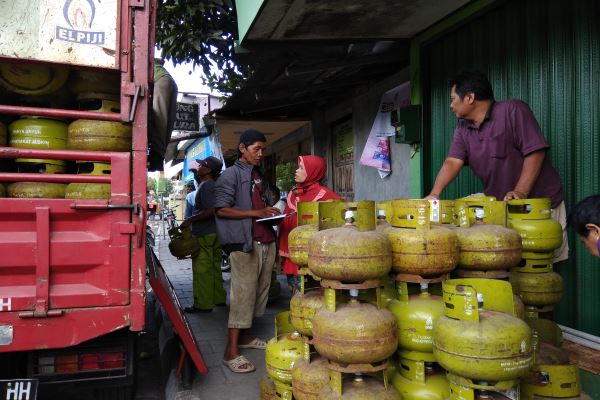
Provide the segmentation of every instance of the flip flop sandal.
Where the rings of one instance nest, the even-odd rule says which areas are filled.
[[[238,348],[247,348],[258,349],[262,350],[266,349],[267,343],[263,340],[259,338],[254,338],[252,341],[246,344],[242,344],[238,345]]]
[[[247,373],[255,371],[255,367],[245,356],[241,355],[231,360],[222,360],[223,364],[227,366],[233,373]],[[246,364],[248,365],[245,368],[242,366]]]

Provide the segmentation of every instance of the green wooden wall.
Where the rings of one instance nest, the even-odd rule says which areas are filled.
[[[577,201],[591,194],[600,192],[600,2],[592,0],[564,1],[553,0],[502,1],[421,48],[421,84],[423,88],[423,99],[425,132],[423,145],[424,189],[427,194],[446,155],[457,122],[449,107],[448,80],[461,69],[479,69],[487,73],[493,85],[496,99],[519,98],[528,103],[534,112],[551,147],[548,154],[560,175],[565,189],[567,209]],[[573,328],[600,336],[600,261],[589,256],[577,238],[570,234],[571,260],[558,264],[555,269],[563,276],[566,287],[565,295],[554,313],[558,321]],[[481,190],[481,185],[467,167],[455,181],[444,191],[444,198],[456,198]]]

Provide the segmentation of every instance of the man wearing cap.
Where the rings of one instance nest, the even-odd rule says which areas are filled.
[[[217,158],[212,156],[204,159],[196,160],[197,164],[194,176],[199,185],[196,191],[192,216],[186,218],[181,225],[182,229],[191,225],[192,234],[197,240],[200,246],[200,252],[192,259],[193,289],[194,304],[190,307],[186,307],[185,311],[190,313],[201,312],[211,312],[214,306],[224,306],[226,301],[226,292],[223,286],[222,274],[220,266],[221,260],[221,246],[217,238],[214,208],[215,192],[215,181],[220,175],[222,168],[222,162]]]
[[[279,209],[270,206],[274,203],[270,186],[258,169],[266,144],[266,136],[255,130],[246,130],[241,134],[238,149],[238,159],[233,166],[227,169],[217,181],[215,191],[215,205],[218,237],[226,253],[230,254],[231,277],[230,308],[228,324],[228,340],[225,350],[223,362],[233,373],[245,373],[254,371],[255,367],[246,357],[240,354],[240,348],[266,349],[265,341],[249,335],[248,329],[252,327],[253,318],[263,315],[266,307],[272,272],[276,254],[276,235],[271,225],[256,222],[256,219],[274,216],[280,214]]]

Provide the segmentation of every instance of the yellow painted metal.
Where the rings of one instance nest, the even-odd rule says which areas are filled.
[[[518,265],[513,268],[514,271],[526,273],[535,273],[552,272],[553,268],[553,252],[538,253],[534,252],[530,252],[522,251],[522,261]]]
[[[260,400],[277,400],[277,394],[275,389],[275,385],[272,379],[268,376],[264,376],[259,382],[260,394]]]
[[[281,335],[294,332],[295,329],[291,322],[291,311],[285,311],[277,314],[275,318],[275,336]]]
[[[309,240],[308,265],[311,272],[324,279],[329,279],[344,282],[360,282],[370,279],[378,278],[388,273],[391,269],[392,257],[390,244],[385,235],[375,231],[359,231],[357,227],[351,224],[347,224],[342,227],[323,230],[313,234]]]
[[[536,273],[522,273],[512,271],[510,274],[510,280],[513,285],[513,289],[522,299],[526,305],[541,306],[553,305],[559,302],[563,294],[564,288],[562,277],[554,272]]]
[[[436,371],[429,367],[422,361],[416,361],[400,358],[398,372],[395,373],[391,381],[393,385],[401,395],[404,400],[420,400],[424,399],[433,400],[446,400],[450,395],[450,389],[448,381],[444,372]]]
[[[318,353],[330,360],[340,363],[359,364],[373,363],[384,360],[393,354],[398,346],[397,331],[397,321],[391,312],[385,309],[379,309],[371,304],[361,303],[352,299],[349,303],[337,305],[337,309],[333,312],[327,308],[322,308],[318,310],[313,318],[313,343]]]
[[[493,382],[495,383],[487,382],[485,385],[476,383],[470,379],[448,373],[447,378],[449,382],[450,390],[450,400],[504,400],[518,398],[519,393],[518,386],[519,381],[517,380]]]
[[[454,219],[455,201],[451,200],[429,200],[430,204],[430,220],[432,223],[447,224],[454,224]]]
[[[64,198],[66,185],[58,183],[34,182],[16,182],[8,185],[7,190],[8,197],[15,198]]]
[[[345,202],[337,201],[328,201],[324,202],[319,202],[319,230],[323,230],[333,228],[340,227],[345,224],[345,212],[349,210],[353,211],[355,224],[359,231],[373,231],[376,227],[376,209],[374,201]]]
[[[290,302],[290,309],[291,323],[298,332],[306,336],[312,336],[312,319],[317,311],[324,306],[324,290],[320,288],[313,289],[308,289],[303,293],[297,292],[292,298]]]
[[[436,319],[433,330],[433,353],[438,362],[447,370],[457,375],[475,380],[498,381],[506,381],[518,379],[527,373],[532,361],[533,354],[531,329],[525,322],[515,317],[511,286],[508,282],[496,280],[476,279],[447,280],[443,284],[445,311],[446,315]]]
[[[545,342],[558,347],[562,344],[563,338],[562,331],[556,322],[547,319],[539,318],[539,314],[536,310],[526,309],[526,316],[525,320],[532,329],[536,332],[540,342]]]
[[[521,399],[526,400],[530,400],[537,399],[539,395],[548,398],[573,398],[581,395],[581,389],[579,371],[577,365],[534,365],[532,369],[532,373],[521,381]]]
[[[288,253],[291,261],[300,266],[304,266],[308,265],[308,246],[309,238],[318,231],[318,224],[306,224],[304,225],[300,225],[290,231],[288,238]]]
[[[425,229],[429,229],[431,225],[430,216],[430,204],[428,200],[414,199],[401,199],[392,201],[393,209],[393,216],[391,226],[398,228]]]
[[[475,226],[464,228],[458,228],[454,230],[457,236],[460,248],[459,268],[473,270],[503,270],[508,269],[518,264],[521,259],[521,239],[518,233],[514,230],[497,225],[473,225]]]
[[[352,380],[344,381],[340,391],[331,388],[331,384],[323,388],[318,398],[322,400],[399,400],[403,398],[391,384],[386,388],[383,383],[373,378],[360,376],[362,377],[356,377]]]
[[[393,201],[391,200],[385,200],[383,201],[377,202],[376,207],[378,213],[380,209],[381,210],[385,213],[385,219],[387,222],[391,224],[393,217]]]
[[[310,362],[303,359],[297,361],[294,365],[292,371],[292,384],[294,400],[317,400],[320,392],[329,382],[329,375],[328,360],[318,356],[313,358]]]
[[[431,295],[428,291],[427,285],[422,285],[420,294],[408,296],[408,288],[406,282],[397,282],[398,299],[390,302],[388,308],[394,315],[398,323],[398,339],[399,349],[415,352],[424,353],[420,359],[424,361],[435,361],[432,354],[433,350],[432,343],[432,333],[435,320],[444,314],[444,304],[441,297]]]
[[[454,208],[455,220],[455,224],[465,228],[473,225],[479,221],[485,224],[490,224],[495,225],[506,226],[507,220],[506,202],[497,200],[491,196],[470,196],[455,200]]]
[[[0,122],[0,146],[7,146],[8,142],[8,132],[6,127],[7,126]]]
[[[193,237],[190,228],[185,228],[176,227],[169,229],[168,233],[170,238],[170,241],[168,246],[170,251],[173,256],[179,258],[194,257],[200,250],[200,245],[195,237]]]
[[[72,72],[68,83],[68,87],[70,91],[76,94],[89,93],[104,93],[118,95],[120,91],[120,75],[117,73],[104,72],[87,70],[80,70]]]
[[[512,200],[508,202],[508,226],[517,231],[521,234],[523,250],[534,252],[550,252],[561,246],[563,237],[562,228],[558,222],[551,218],[551,206],[550,199],[546,198],[536,199]]]
[[[80,119],[72,122],[68,128],[68,134],[67,147],[70,149],[87,150],[110,151],[130,151],[132,142],[132,131],[130,126],[117,122]],[[97,99],[101,103],[100,107],[91,111],[104,112],[119,112],[120,108],[120,104],[114,101],[103,99]]]
[[[296,332],[282,334],[276,336],[268,341],[265,353],[266,370],[269,376],[276,381],[282,382],[290,386],[292,382],[292,368],[297,361],[303,358],[304,340],[300,334]]]
[[[377,216],[376,225],[376,231],[383,233],[389,228],[391,227],[390,223],[389,223],[385,214],[380,214]],[[379,211],[380,213],[383,211]]]
[[[276,397],[274,397],[278,400],[293,400],[293,389],[291,385],[283,382],[282,381],[274,380],[275,389],[276,393]]]
[[[66,148],[67,134],[67,124],[57,120],[43,118],[32,116],[27,116],[12,122],[9,126],[9,133],[10,139],[9,143],[10,147],[41,149],[62,149]],[[60,160],[19,158],[15,160],[18,163],[48,164],[57,167],[56,172],[64,172],[67,162]]]
[[[319,202],[299,202],[297,208],[297,218],[298,226],[306,225],[311,224],[318,224],[319,220]]]
[[[460,255],[458,240],[454,230],[439,226],[433,226],[429,229],[389,228],[384,231],[390,241],[392,252],[392,267],[394,272],[418,275],[439,275],[452,271],[457,265]]]
[[[111,189],[110,184],[84,183],[71,183],[67,185],[65,192],[65,198],[74,199],[111,199]],[[109,175],[111,172],[111,165],[108,163],[101,163],[95,162],[93,163],[79,163],[78,165],[79,169],[78,174],[85,175]],[[84,168],[91,166],[91,171]]]
[[[13,92],[21,94],[32,95],[39,95],[48,94],[56,91],[64,85],[69,75],[69,70],[63,66],[47,64],[22,64],[0,63],[0,85]]]

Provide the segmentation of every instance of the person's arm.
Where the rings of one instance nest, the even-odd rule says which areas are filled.
[[[424,199],[438,199],[442,192],[456,177],[459,173],[464,164],[464,161],[458,158],[448,157],[444,162],[436,178],[435,182],[431,191]]]
[[[222,218],[235,219],[258,218],[265,218],[281,214],[278,208],[272,207],[267,207],[263,209],[257,210],[246,210],[237,208],[229,207],[226,207],[217,209],[216,215]]]
[[[545,150],[539,150],[531,153],[524,157],[524,159],[519,179],[513,190],[508,192],[505,196],[504,200],[519,199],[524,199],[528,197],[540,173],[545,156]]]
[[[215,214],[213,207],[209,209],[205,209],[203,210],[199,213],[190,217],[185,219],[180,225],[181,228],[185,228],[189,226],[194,222],[203,221],[201,220],[206,220],[213,217]]]

